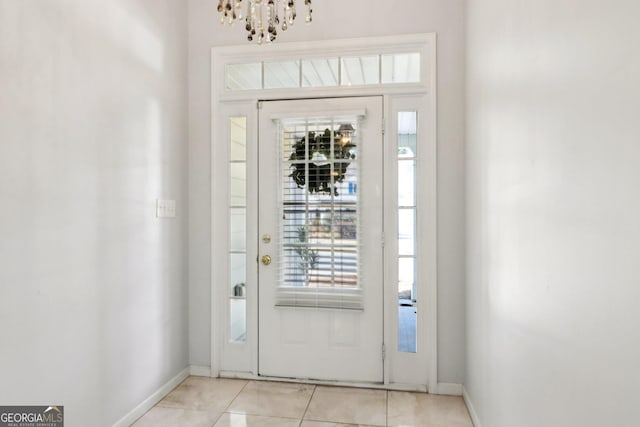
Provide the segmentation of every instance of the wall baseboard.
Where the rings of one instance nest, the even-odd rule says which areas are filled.
[[[474,427],[482,427],[482,426],[479,419],[474,407],[472,403],[469,395],[465,387],[463,385],[462,390],[462,395],[473,423]]]
[[[463,392],[463,388],[462,384],[450,383],[438,383],[435,390],[428,390],[432,394],[443,395],[458,396],[462,396]]]
[[[211,368],[207,366],[203,366],[191,365],[189,368],[190,375],[193,376],[207,377],[211,377]]]
[[[177,386],[189,376],[190,368],[185,368],[179,373],[162,386],[155,392],[112,426],[115,427],[129,427],[138,419],[154,406],[168,394]]]

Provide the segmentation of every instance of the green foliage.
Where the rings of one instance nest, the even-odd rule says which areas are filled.
[[[319,255],[317,251],[309,248],[307,244],[308,242],[308,236],[306,227],[302,226],[297,229],[298,237],[298,242],[302,244],[295,247],[295,252],[301,259],[299,265],[304,272],[305,280],[307,283],[309,280],[309,271],[317,267]]]
[[[306,187],[310,193],[321,193],[338,195],[335,183],[342,183],[350,163],[355,157],[353,150],[355,146],[351,141],[343,143],[341,134],[335,131],[333,141],[331,141],[331,131],[327,128],[323,133],[318,135],[314,132],[308,132],[308,139],[309,145],[307,150],[305,146],[305,137],[295,143],[292,153],[289,158],[291,162],[291,177],[300,189]],[[317,164],[311,161],[315,152],[327,158],[326,164]],[[305,165],[308,165],[308,184],[306,180]],[[308,163],[303,162],[308,159]]]

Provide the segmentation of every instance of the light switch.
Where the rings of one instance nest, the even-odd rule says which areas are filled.
[[[157,199],[156,214],[157,218],[176,218],[176,204],[175,200],[171,200]]]

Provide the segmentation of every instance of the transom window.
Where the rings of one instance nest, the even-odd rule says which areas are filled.
[[[346,86],[364,86],[369,85],[419,83],[421,79],[421,53],[417,52],[401,53],[354,55],[340,57],[275,60],[256,62],[228,64],[225,69],[225,87],[227,91],[259,90],[264,89],[319,88]]]

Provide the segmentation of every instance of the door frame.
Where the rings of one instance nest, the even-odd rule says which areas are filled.
[[[382,96],[384,101],[384,129],[395,129],[394,115],[406,107],[420,112],[421,141],[424,137],[423,159],[419,164],[418,175],[425,195],[418,207],[423,219],[417,238],[422,242],[421,264],[430,266],[422,269],[422,300],[418,322],[419,338],[426,345],[418,358],[397,352],[389,344],[397,345],[397,287],[390,286],[397,281],[397,267],[385,269],[384,288],[383,332],[387,357],[383,360],[384,382],[378,385],[365,385],[389,389],[437,391],[437,303],[436,166],[436,34],[431,33],[403,36],[323,41],[310,43],[284,43],[265,46],[246,45],[212,48],[211,173],[212,192],[211,206],[211,377],[221,376],[265,379],[257,376],[257,309],[257,298],[247,298],[247,341],[241,346],[228,344],[225,331],[228,313],[228,238],[228,208],[220,200],[228,200],[228,189],[220,183],[228,182],[228,115],[244,115],[253,126],[247,126],[248,146],[257,142],[257,101],[292,99],[354,97],[361,96]],[[226,65],[235,63],[305,58],[312,52],[314,57],[332,57],[414,51],[421,52],[421,77],[419,83],[385,84],[323,88],[302,88],[229,91],[225,87],[225,73]],[[393,177],[396,137],[392,131],[385,131],[383,139],[386,148],[384,189],[386,198],[397,191],[397,179]],[[395,236],[398,221],[386,220],[395,216],[391,203],[385,203],[384,231],[386,236]],[[419,383],[407,382],[411,372],[394,377],[394,373],[408,366],[412,366],[417,370],[425,369],[425,379]],[[221,361],[228,352],[228,347],[232,348],[233,358],[239,357],[248,368],[227,370]],[[254,254],[257,255],[257,214],[255,222],[247,215],[247,224],[255,223],[255,244],[247,239],[247,266],[251,265]],[[385,266],[395,259],[397,247],[387,243],[384,250]],[[248,166],[258,159],[247,158]]]

